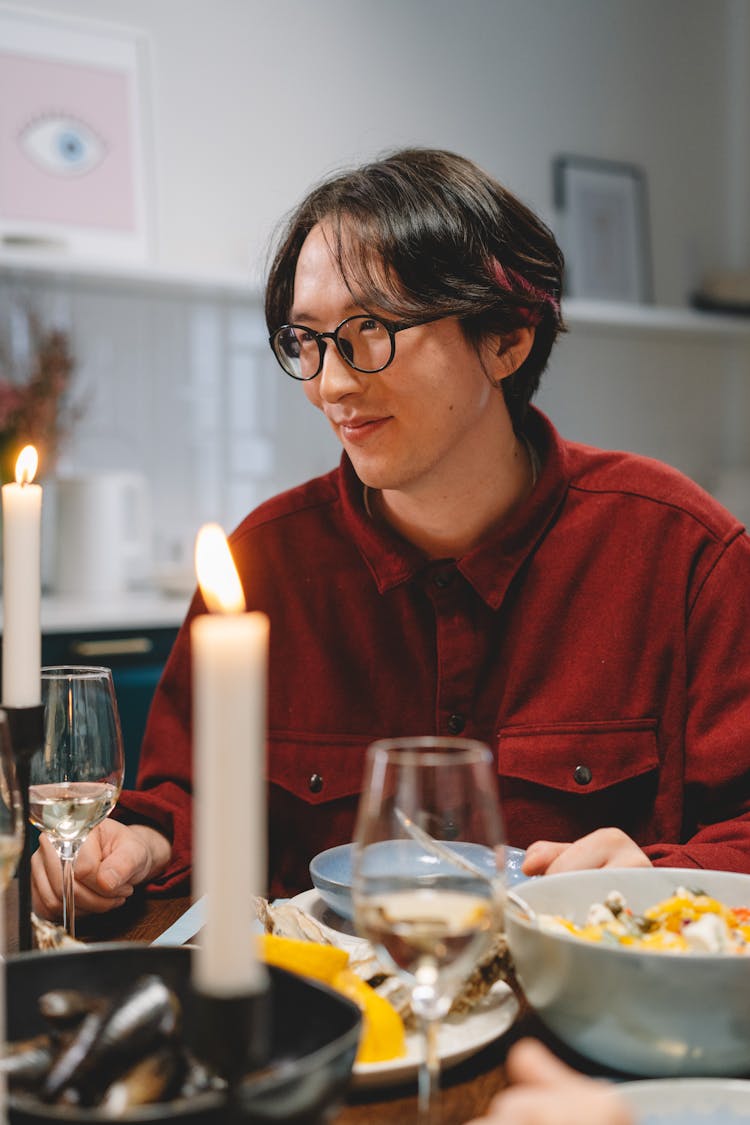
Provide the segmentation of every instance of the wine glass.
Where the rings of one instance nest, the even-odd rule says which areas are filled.
[[[24,822],[23,805],[18,787],[15,763],[11,740],[9,723],[5,711],[0,710],[0,893],[5,891],[14,875],[23,849],[24,841]],[[5,912],[4,905],[0,902],[0,925],[3,931],[0,937],[0,950],[5,950],[5,936],[4,932]]]
[[[24,826],[23,807],[17,782],[15,763],[12,747],[8,720],[4,711],[0,710],[0,892],[4,892],[15,872],[24,845]]]
[[[5,891],[15,872],[24,844],[24,822],[23,807],[17,783],[15,763],[11,742],[9,724],[5,711],[0,710],[0,893]],[[6,1007],[4,966],[0,971],[0,1044],[5,1042],[5,1017]],[[0,1121],[6,1122],[6,1109],[7,1079],[4,1072],[0,1076]],[[6,947],[5,927],[6,917],[6,908],[4,900],[0,900],[0,949],[5,955]]]
[[[123,784],[124,757],[119,715],[110,668],[82,666],[54,666],[41,669],[42,702],[44,713],[44,742],[30,762],[29,810],[31,822],[51,840],[61,860],[63,889],[63,926],[72,937],[75,932],[74,885],[74,865],[79,849],[91,829],[108,815],[116,804]]]
[[[455,995],[501,927],[505,892],[503,831],[497,792],[497,777],[489,747],[475,740],[426,736],[376,741],[369,747],[354,839],[353,902],[356,931],[371,942],[381,960],[410,986],[413,1011],[421,1023],[424,1055],[419,1070],[419,1121],[435,1121],[439,1074],[438,1031]]]

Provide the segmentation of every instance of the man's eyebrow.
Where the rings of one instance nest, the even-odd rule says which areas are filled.
[[[308,324],[321,318],[307,310],[298,310],[293,308],[289,313],[289,318],[288,323],[293,323]],[[362,305],[353,302],[341,309],[341,314],[337,323],[341,323],[344,320],[353,315],[367,315]]]

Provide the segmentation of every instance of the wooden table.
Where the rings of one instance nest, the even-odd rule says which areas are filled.
[[[522,1032],[537,1033],[530,1016],[526,1013],[510,1032],[461,1064],[449,1070],[443,1075],[440,1101],[442,1125],[460,1125],[485,1111],[493,1095],[506,1084],[503,1066],[508,1046]],[[87,941],[122,940],[150,942],[176,920],[191,905],[188,898],[153,898],[137,896],[122,908],[109,914],[81,919],[78,925],[78,936]],[[415,1091],[413,1087],[391,1090],[351,1091],[346,1103],[332,1119],[332,1125],[406,1125],[417,1120]]]

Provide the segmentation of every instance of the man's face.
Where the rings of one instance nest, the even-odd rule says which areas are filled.
[[[349,367],[328,339],[323,369],[316,378],[302,385],[310,402],[323,411],[350,458],[360,479],[374,489],[406,491],[419,496],[425,488],[445,488],[466,482],[476,473],[478,456],[485,440],[499,441],[498,427],[510,426],[502,394],[490,384],[478,350],[467,341],[457,319],[447,318],[397,333],[395,360],[382,372],[366,375]],[[367,312],[377,315],[381,310],[359,306],[343,281],[329,247],[324,224],[312,229],[298,257],[290,321],[321,331],[331,331],[346,317]]]

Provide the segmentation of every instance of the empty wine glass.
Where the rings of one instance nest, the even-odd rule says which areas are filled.
[[[433,737],[418,737],[376,741],[369,749],[354,839],[353,903],[356,930],[373,944],[380,959],[410,985],[413,1011],[421,1023],[424,1050],[419,1072],[419,1121],[435,1121],[439,1073],[438,1027],[463,982],[490,946],[502,924],[504,896],[504,853],[502,824],[497,794],[497,778],[488,746],[474,740]]]
[[[61,859],[63,888],[63,925],[69,934],[75,935],[74,889],[74,863],[81,845],[92,828],[106,817],[116,805],[123,784],[124,762],[122,735],[111,670],[103,667],[57,666],[42,668],[41,678],[44,715],[44,739],[42,747],[32,756],[30,767],[29,809],[31,822],[48,836]]]

